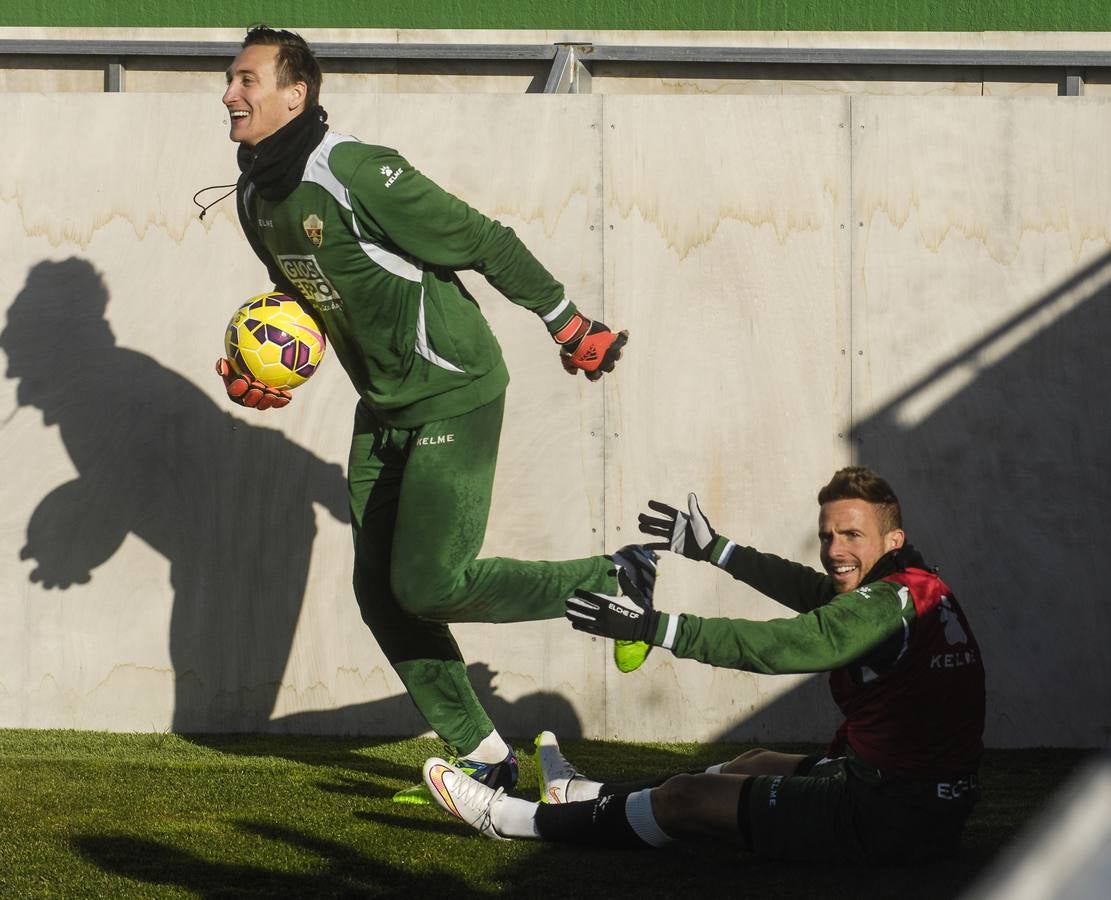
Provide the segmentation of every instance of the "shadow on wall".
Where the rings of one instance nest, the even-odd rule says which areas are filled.
[[[105,284],[89,261],[73,258],[34,266],[9,311],[0,344],[8,359],[7,377],[18,380],[17,403],[41,409],[46,425],[55,425],[79,475],[42,498],[30,519],[22,557],[36,562],[30,578],[48,588],[64,589],[90,580],[92,570],[110,558],[131,532],[168,559],[174,596],[170,633],[170,654],[176,677],[174,732],[262,730],[271,715],[303,599],[316,525],[312,503],[321,503],[339,520],[347,520],[345,479],[340,467],[321,461],[277,431],[248,424],[218,407],[192,383],[142,353],[118,347],[104,315],[109,298]],[[248,472],[283,471],[282,483],[297,490],[267,490]],[[67,334],[66,378],[58,378],[56,335]],[[264,533],[242,524],[242,510],[249,510],[250,520],[283,524]]]
[[[997,746],[1111,746],[1111,669],[1104,664],[1108,629],[1099,572],[1111,553],[1111,533],[1106,526],[1111,503],[1111,432],[1105,413],[1111,378],[1111,256],[1110,252],[1092,262],[890,400],[851,431],[862,462],[889,478],[901,499],[909,538],[952,585],[971,621],[985,657],[988,677],[987,744]],[[841,718],[830,697],[827,676],[817,675],[758,708],[730,716],[712,740],[766,743],[788,740],[800,721],[814,724],[815,710],[827,711],[830,738]]]
[[[428,729],[406,692],[389,697],[335,709],[297,713],[272,719],[266,731],[280,733],[343,735],[375,735],[420,733]],[[539,691],[509,702],[498,695],[494,683],[497,673],[484,663],[472,663],[467,668],[468,677],[487,713],[508,735],[528,738],[547,728],[568,739],[583,738],[582,723],[570,702],[558,693]]]
[[[769,701],[757,700],[749,711],[731,722],[724,722],[722,728],[709,741],[716,742],[748,743],[758,746],[782,743],[825,743],[832,739],[842,718],[830,695],[827,674],[822,673],[804,679],[792,688]],[[782,676],[755,676],[770,681]],[[737,692],[743,696],[751,696],[750,691]],[[784,615],[794,615],[786,609]]]
[[[1108,746],[1111,742],[1111,669],[1105,664],[1108,629],[1102,570],[1111,553],[1108,513],[1111,508],[1111,433],[1106,414],[1111,371],[1111,254],[1105,254],[888,402],[853,430],[861,461],[890,478],[903,503],[910,538],[951,583],[968,614],[984,654],[988,678],[988,741],[1000,745]],[[992,692],[992,682],[1008,687]]]

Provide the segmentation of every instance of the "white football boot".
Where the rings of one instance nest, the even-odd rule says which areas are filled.
[[[441,758],[432,758],[427,760],[423,768],[423,778],[434,800],[447,812],[465,822],[487,837],[498,840],[510,840],[495,831],[491,816],[492,807],[504,794],[504,788],[492,789]]]
[[[576,795],[573,800],[586,800],[596,798],[600,783],[594,782],[579,773],[563,755],[553,732],[543,731],[535,739],[535,759],[538,775],[540,801],[544,803],[559,804],[569,802],[568,789],[572,781],[576,782]]]

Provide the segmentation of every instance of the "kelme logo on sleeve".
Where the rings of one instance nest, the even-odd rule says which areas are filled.
[[[380,174],[387,176],[383,186],[388,189],[404,172],[405,170],[400,168],[396,170],[393,169],[387,165],[382,165],[379,170]]]
[[[320,312],[340,308],[341,297],[325,275],[315,257],[311,255],[290,255],[277,255],[277,261],[282,272],[304,298],[314,305]]]
[[[308,216],[303,222],[303,228],[306,235],[310,242],[316,247],[321,247],[323,240],[323,232],[324,222],[319,216],[314,213]]]

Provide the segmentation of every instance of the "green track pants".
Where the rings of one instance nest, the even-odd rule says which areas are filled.
[[[519,622],[563,617],[565,600],[577,588],[613,593],[617,590],[611,562],[604,556],[562,561],[524,561],[501,558],[478,559],[488,518],[505,396],[467,414],[406,430],[383,426],[362,403],[357,407],[348,470],[348,479],[355,552],[354,587],[363,618],[431,728],[463,757],[494,729],[467,678],[464,662],[447,622]]]

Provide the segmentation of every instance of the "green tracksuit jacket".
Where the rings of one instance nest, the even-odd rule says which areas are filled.
[[[868,583],[853,591],[838,596],[829,577],[806,566],[738,545],[719,535],[711,553],[715,565],[801,615],[790,618],[761,621],[727,618],[704,618],[687,614],[662,616],[653,643],[670,647],[674,655],[714,665],[768,674],[809,673],[829,671],[853,664],[864,665],[875,671],[886,671],[898,658],[906,636],[915,621],[915,608],[901,599],[898,585],[881,580],[888,565],[878,566],[867,576]]]
[[[737,547],[719,535],[711,550],[711,561],[735,577],[801,614],[793,618],[755,621],[662,615],[653,643],[671,648],[675,655],[717,665],[764,673],[830,672],[831,694],[846,718],[825,752],[830,757],[851,753],[886,777],[932,778],[963,777],[976,771],[981,754],[985,704],[984,670],[980,648],[957,598],[909,544],[881,556],[858,588],[837,595],[830,578],[805,566],[745,547]]]
[[[312,304],[334,351],[362,398],[382,422],[393,427],[408,428],[471,411],[501,395],[509,380],[499,345],[478,306],[455,275],[455,270],[475,269],[510,300],[538,314],[554,333],[576,312],[559,285],[509,228],[484,216],[425,177],[395,151],[329,132],[310,156],[301,182],[287,198],[273,203],[260,196],[245,176],[240,178],[237,207],[244,232],[278,288],[297,293]]]

